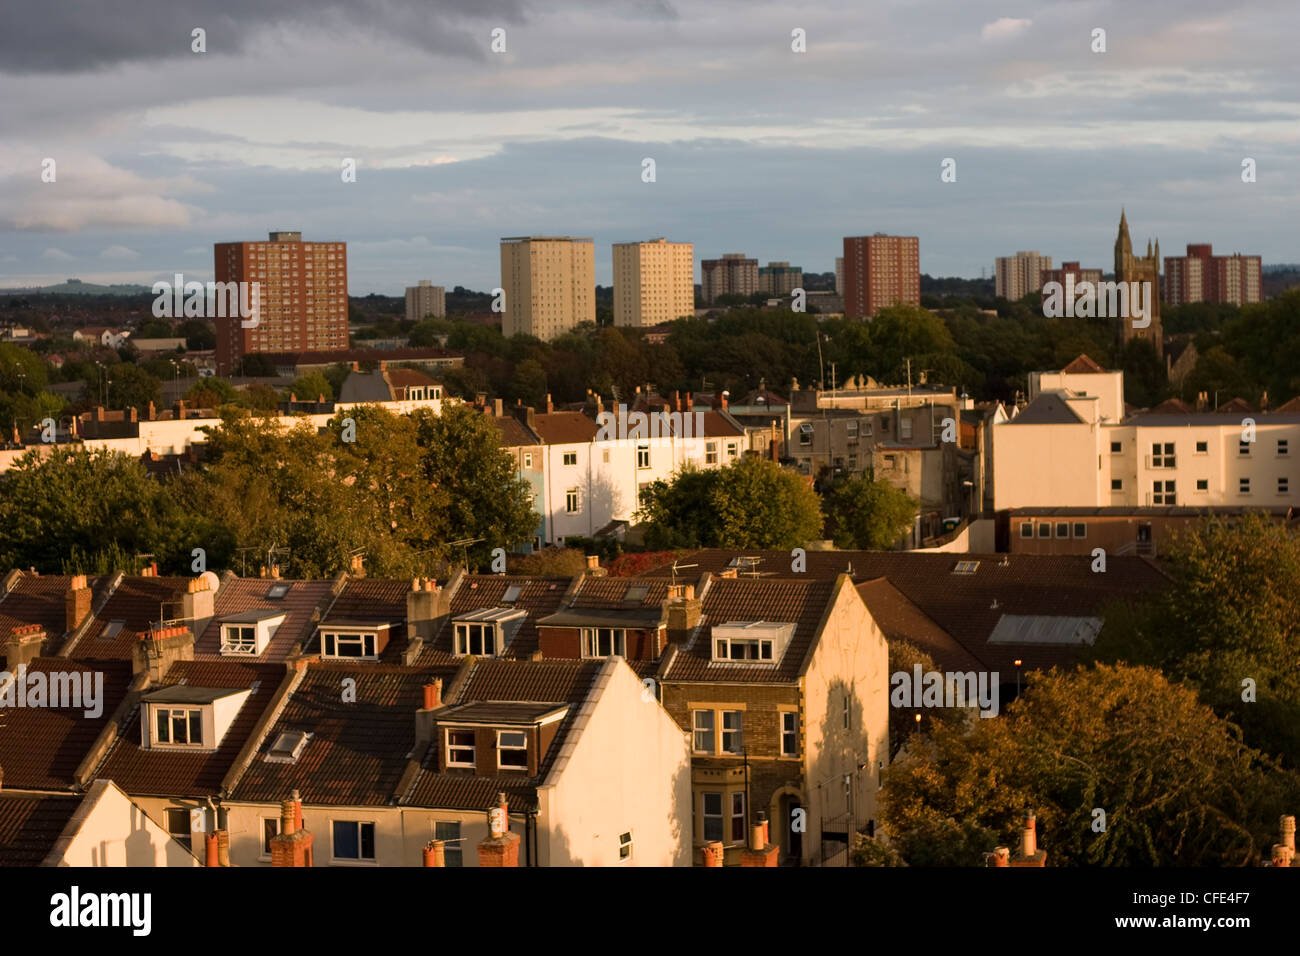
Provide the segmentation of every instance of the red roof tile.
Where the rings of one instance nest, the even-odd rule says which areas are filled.
[[[192,578],[178,577],[125,577],[97,615],[89,630],[76,646],[73,653],[79,659],[112,659],[131,660],[134,646],[151,625],[164,619],[163,606],[179,600],[179,596]],[[104,634],[111,622],[120,621],[124,623],[116,635],[109,637]]]
[[[82,797],[6,792],[0,792],[0,867],[39,866],[51,852],[55,843],[81,804]]]
[[[235,578],[223,581],[214,601],[215,612],[213,617],[195,643],[195,659],[220,658],[221,622],[224,617],[246,611],[267,609],[285,612],[286,617],[258,659],[262,662],[281,662],[296,642],[307,642],[314,630],[313,612],[328,602],[332,583],[328,581],[276,581],[259,578]],[[289,585],[289,592],[282,599],[271,599],[266,596],[273,583]]]
[[[536,578],[508,575],[467,575],[452,598],[448,618],[433,639],[432,647],[426,649],[416,663],[423,665],[459,660],[453,656],[453,639],[454,623],[457,618],[473,611],[503,607],[517,608],[526,612],[527,617],[514,634],[503,656],[526,659],[538,648],[536,621],[556,611],[571,582],[568,578]],[[521,589],[516,599],[508,606],[503,600],[506,590],[516,586]]]
[[[548,444],[588,443],[594,440],[598,432],[598,427],[595,421],[581,412],[553,412],[534,415],[534,431]]]

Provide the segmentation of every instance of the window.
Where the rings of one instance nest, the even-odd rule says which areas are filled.
[[[202,711],[196,708],[177,708],[157,707],[155,711],[155,743],[185,746],[202,746]]]
[[[1069,538],[1069,522],[1057,522],[1055,525],[1055,538]]]
[[[1197,441],[1195,445],[1195,450],[1196,454],[1208,454],[1208,441]]]
[[[1176,504],[1175,481],[1156,481],[1153,484],[1152,504],[1157,505],[1172,505]]]
[[[706,443],[706,449],[705,458],[706,464],[716,464],[718,461],[718,441],[710,441]]]
[[[851,728],[851,722],[850,699],[847,689],[843,692],[842,699],[842,710],[843,728],[847,730]]]
[[[810,423],[802,423],[799,428],[800,434],[800,445],[807,446],[812,445],[814,430],[814,426]]]
[[[650,447],[643,445],[637,447],[637,469],[648,469],[651,467],[650,456]]]
[[[632,833],[629,831],[619,835],[619,860],[627,860],[632,858],[633,848]]]
[[[192,851],[190,810],[182,808],[167,808],[166,813],[166,822],[169,835],[188,850]]]
[[[798,756],[798,715],[794,712],[784,712],[780,714],[781,722],[781,756]]]
[[[455,628],[455,651],[456,655],[496,656],[496,629],[493,623],[456,623]]]
[[[736,843],[745,841],[746,816],[745,811],[745,793],[741,791],[734,791],[731,795],[731,840]]]
[[[252,655],[256,653],[256,626],[224,625],[222,629],[222,640],[221,653],[226,654],[241,654]]]
[[[346,821],[332,821],[333,851],[333,859],[341,860],[374,861],[375,857],[374,844],[375,826],[374,822]]]
[[[579,499],[579,489],[573,488],[566,491],[566,513],[572,514],[578,513],[580,504]]]
[[[1208,479],[1196,479],[1195,491],[1202,492],[1208,491]]]
[[[532,453],[524,453],[523,456],[523,467],[527,469],[532,469]]]
[[[1122,479],[1111,479],[1111,491],[1122,491]]]
[[[607,657],[613,655],[626,656],[626,629],[606,628],[583,628],[581,632],[583,656],[592,658],[599,657]]]
[[[1110,452],[1113,454],[1117,454],[1121,453],[1122,447],[1122,442],[1116,441],[1112,441],[1110,444]]]
[[[1289,448],[1288,447],[1288,440],[1284,439],[1277,439],[1277,455],[1280,457],[1284,457],[1288,455]]]
[[[1176,463],[1174,443],[1153,443],[1151,468],[1174,468]]]
[[[374,633],[338,633],[331,632],[322,634],[322,656],[329,658],[376,659],[376,637]]]
[[[1020,538],[1025,539],[1032,538],[1034,535],[1034,525],[1031,521],[1020,522]]]
[[[738,443],[730,440],[726,445],[726,450],[728,458],[736,458],[738,455]]]
[[[1087,527],[1086,523],[1080,522],[1073,523],[1073,537],[1077,539],[1087,538]]]
[[[713,753],[715,749],[715,715],[713,710],[694,710],[693,715],[693,728],[694,734],[693,749],[700,753]]]
[[[1243,477],[1239,479],[1239,493],[1244,495],[1246,494],[1250,494],[1250,477]]]
[[[721,661],[736,660],[750,660],[773,661],[773,641],[768,639],[717,638],[715,642],[715,660]]]
[[[1049,538],[1051,534],[1051,523],[1045,521],[1038,524],[1037,529],[1039,538]]]
[[[722,841],[724,836],[723,805],[723,794],[719,792],[703,792],[702,799],[703,837],[705,842]]]
[[[461,844],[461,822],[435,822],[434,829],[434,839],[444,841],[444,866],[449,867],[463,867],[463,856]]]
[[[273,817],[262,818],[262,831],[261,856],[268,858],[271,856],[271,840],[279,834],[280,826],[280,819]]]
[[[473,768],[475,764],[475,732],[471,730],[447,730],[447,767],[466,767]]]
[[[570,466],[577,465],[577,452],[567,452],[563,454],[563,465]]]
[[[858,421],[850,421],[846,423],[846,434],[849,441],[856,441],[858,437]]]
[[[498,731],[497,737],[498,759],[498,766],[503,769],[527,769],[527,734],[522,731]]]
[[[1287,494],[1289,490],[1289,481],[1288,477],[1282,476],[1277,479],[1277,490],[1278,494]]]
[[[1250,452],[1250,442],[1243,440],[1239,442],[1239,456],[1249,456]]]
[[[742,711],[722,711],[722,734],[721,753],[738,754],[743,753]]]
[[[911,419],[902,419],[900,422],[900,426],[899,435],[901,439],[910,439],[912,436],[912,423]]]

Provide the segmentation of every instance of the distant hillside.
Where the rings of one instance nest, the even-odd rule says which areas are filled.
[[[89,284],[74,278],[59,284],[45,287],[12,288],[0,289],[0,294],[45,294],[106,295],[132,296],[151,293],[151,286],[130,284],[110,285]]]

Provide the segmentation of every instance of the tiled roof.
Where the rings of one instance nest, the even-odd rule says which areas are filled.
[[[65,599],[71,580],[71,576],[55,575],[37,575],[24,573],[16,579],[13,590],[5,594],[0,594],[0,642],[7,640],[13,628],[31,624],[40,624],[44,629],[54,645],[65,630]],[[88,578],[92,588],[99,579]]]
[[[434,379],[419,370],[406,368],[394,368],[385,370],[388,380],[393,386],[402,387],[436,385],[437,383]]]
[[[700,625],[678,645],[678,650],[664,678],[673,681],[712,681],[770,683],[797,680],[809,650],[814,644],[822,620],[830,605],[835,585],[833,580],[717,579],[711,581],[702,598]],[[730,622],[760,620],[775,623],[796,624],[796,629],[781,659],[772,666],[712,662],[712,626]]]
[[[455,670],[445,668],[435,671],[378,664],[362,665],[318,661],[308,666],[308,671],[232,794],[232,799],[262,802],[281,800],[297,788],[306,804],[373,806],[391,803],[415,742],[415,713],[422,704],[422,686],[436,675],[448,683]],[[282,732],[305,732],[313,735],[294,763],[267,762],[266,753]],[[342,679],[355,678],[355,702],[343,701]]]
[[[489,416],[490,420],[497,427],[501,437],[501,445],[506,448],[524,446],[534,446],[542,444],[539,438],[530,432],[528,428],[516,419],[508,416]]]
[[[857,582],[886,577],[893,586],[986,667],[1011,673],[1013,659],[1022,658],[1025,669],[1045,668],[1075,660],[1075,649],[1049,646],[989,645],[987,640],[1003,614],[1093,617],[1111,600],[1132,600],[1168,585],[1168,579],[1155,565],[1137,556],[1108,556],[1106,573],[1093,573],[1091,555],[967,554],[869,551],[806,551],[807,572],[792,572],[789,551],[738,552],[711,549],[691,552],[681,558],[681,563],[699,565],[692,573],[723,572],[738,556],[757,557],[758,581],[808,578],[830,579],[847,570]],[[958,561],[979,562],[973,574],[953,573]],[[662,579],[672,574],[666,564],[648,573]]]
[[[649,609],[660,607],[666,597],[669,582],[652,579],[639,579],[623,577],[597,577],[585,579],[570,605],[575,608],[613,608],[636,607]],[[645,595],[634,602],[624,603],[624,596],[631,587],[641,587],[646,589]]]
[[[131,660],[134,646],[149,629],[150,624],[161,621],[163,604],[179,600],[179,595],[191,579],[178,577],[125,577],[97,615],[89,630],[76,646],[74,653],[78,659],[114,659]],[[106,628],[114,621],[125,622],[117,634],[111,637],[105,635]]]
[[[736,437],[744,434],[744,429],[736,424],[727,414],[714,410],[702,412],[703,436],[708,437]]]
[[[282,612],[287,615],[258,660],[265,662],[282,661],[295,642],[306,642],[311,635],[314,626],[311,620],[314,610],[328,600],[331,587],[331,581],[275,581],[259,578],[229,578],[223,581],[214,601],[215,614],[195,643],[195,658],[220,657],[221,621],[228,616],[255,609],[263,609]],[[282,599],[271,599],[266,596],[272,584],[289,584],[289,592]]]
[[[536,621],[556,611],[571,582],[566,578],[536,578],[501,575],[467,575],[452,597],[449,616],[433,639],[432,644],[417,661],[420,666],[453,660],[453,625],[457,617],[479,610],[501,607],[514,607],[525,611],[527,616],[514,635],[506,651],[507,657],[527,659],[537,648]],[[506,591],[514,585],[521,588],[518,598],[508,606],[503,601]]]
[[[1068,374],[1104,374],[1105,370],[1097,363],[1085,354],[1081,354],[1063,368],[1062,372]]]
[[[96,718],[85,717],[86,706],[68,709],[18,706],[0,708],[0,765],[4,774],[3,787],[54,790],[70,789],[74,784],[74,773],[124,696],[132,677],[132,665],[121,661],[80,662],[63,658],[37,658],[28,664],[28,672],[103,674],[102,713]]]
[[[136,708],[123,722],[117,737],[94,774],[111,779],[127,793],[180,797],[195,797],[219,793],[224,777],[286,676],[284,665],[253,664],[210,661],[181,661],[173,664],[160,686],[182,682],[195,687],[256,688],[246,700],[228,729],[216,751],[197,753],[141,748],[140,709]]]
[[[427,755],[420,772],[410,791],[401,801],[402,805],[444,809],[471,810],[486,810],[496,805],[498,793],[504,792],[511,812],[531,811],[537,807],[535,784],[530,780],[522,780],[518,774],[482,776],[470,773],[437,773],[429,769],[430,760]]]
[[[939,669],[947,671],[971,671],[980,669],[980,662],[885,578],[881,577],[859,584],[858,591],[888,641],[905,640],[930,656]]]
[[[351,578],[346,582],[343,590],[330,608],[325,620],[363,620],[384,621],[396,624],[404,622],[406,614],[406,595],[411,589],[410,579]]]
[[[81,796],[0,792],[0,867],[39,866],[45,859],[82,802]]]
[[[478,659],[457,699],[457,703],[476,701],[518,701],[579,703],[586,697],[604,660],[554,660],[522,661]]]
[[[548,444],[588,443],[594,441],[599,429],[596,422],[581,412],[561,412],[540,413],[534,416],[534,431]]]

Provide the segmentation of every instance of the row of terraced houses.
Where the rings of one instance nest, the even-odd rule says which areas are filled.
[[[990,673],[1008,701],[1024,672],[1086,657],[1106,604],[1161,586],[1164,577],[1142,557],[1116,558],[1106,574],[1092,573],[1088,557],[811,551],[798,571],[787,552],[702,551],[638,577],[611,576],[594,562],[575,579],[456,573],[446,580],[389,580],[341,575],[331,580],[283,580],[273,577],[51,576],[13,570],[0,583],[0,865],[317,865],[842,865],[854,834],[880,835],[878,794],[890,760],[890,725],[909,730],[920,713],[889,706],[889,645],[904,640],[929,653],[941,670]],[[71,676],[102,675],[102,699],[93,711],[68,700],[22,701],[12,684],[66,686]]]

